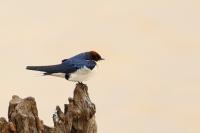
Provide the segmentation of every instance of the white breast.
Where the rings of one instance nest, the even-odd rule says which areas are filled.
[[[84,67],[71,74],[70,75],[68,80],[71,81],[80,82],[85,81],[91,76],[92,72],[92,70],[86,67]]]

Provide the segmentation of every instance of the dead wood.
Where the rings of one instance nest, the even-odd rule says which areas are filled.
[[[89,97],[88,91],[88,87],[84,84],[78,83],[75,88],[73,98],[68,98],[69,103],[64,105],[64,112],[63,112],[58,105],[56,108],[56,113],[53,114],[53,119],[54,127],[50,127],[45,125],[42,120],[38,117],[38,112],[35,100],[33,97],[30,97],[23,99],[18,96],[14,95],[9,103],[8,114],[8,123],[5,118],[0,118],[0,133],[97,133],[97,125],[95,120],[95,116],[96,110],[95,106],[91,101]]]

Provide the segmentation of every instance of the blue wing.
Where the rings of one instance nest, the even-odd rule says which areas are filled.
[[[83,60],[75,59],[77,60],[72,59],[74,60],[68,60],[64,61],[61,65],[65,68],[65,73],[70,73],[74,72],[79,69],[85,67],[86,67],[92,70],[96,65],[96,62],[95,61],[87,60]]]
[[[72,73],[76,71],[81,68],[86,67],[92,70],[96,65],[96,62],[94,61],[88,60],[72,59],[74,60],[69,59],[62,62],[62,63],[57,65],[43,66],[27,66],[27,69],[32,70],[45,72],[45,74],[60,73],[65,73],[67,74]]]

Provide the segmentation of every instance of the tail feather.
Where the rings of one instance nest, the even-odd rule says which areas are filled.
[[[49,66],[27,66],[26,69],[31,70],[40,71],[48,73],[54,73],[59,71],[59,65],[51,65]]]

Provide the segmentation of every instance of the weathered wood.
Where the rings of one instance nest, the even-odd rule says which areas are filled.
[[[7,122],[5,118],[0,118],[0,133],[97,133],[97,125],[95,119],[95,115],[96,111],[95,106],[91,101],[89,97],[88,91],[88,87],[84,84],[78,83],[74,91],[74,95],[73,98],[68,98],[69,103],[64,105],[64,112],[63,112],[58,105],[56,108],[56,112],[53,116],[54,127],[49,127],[43,124],[43,121],[39,119],[38,114],[38,112],[35,100],[33,97],[30,97],[23,99],[15,95],[12,98],[12,99],[9,104],[8,114],[8,118],[9,122]]]

